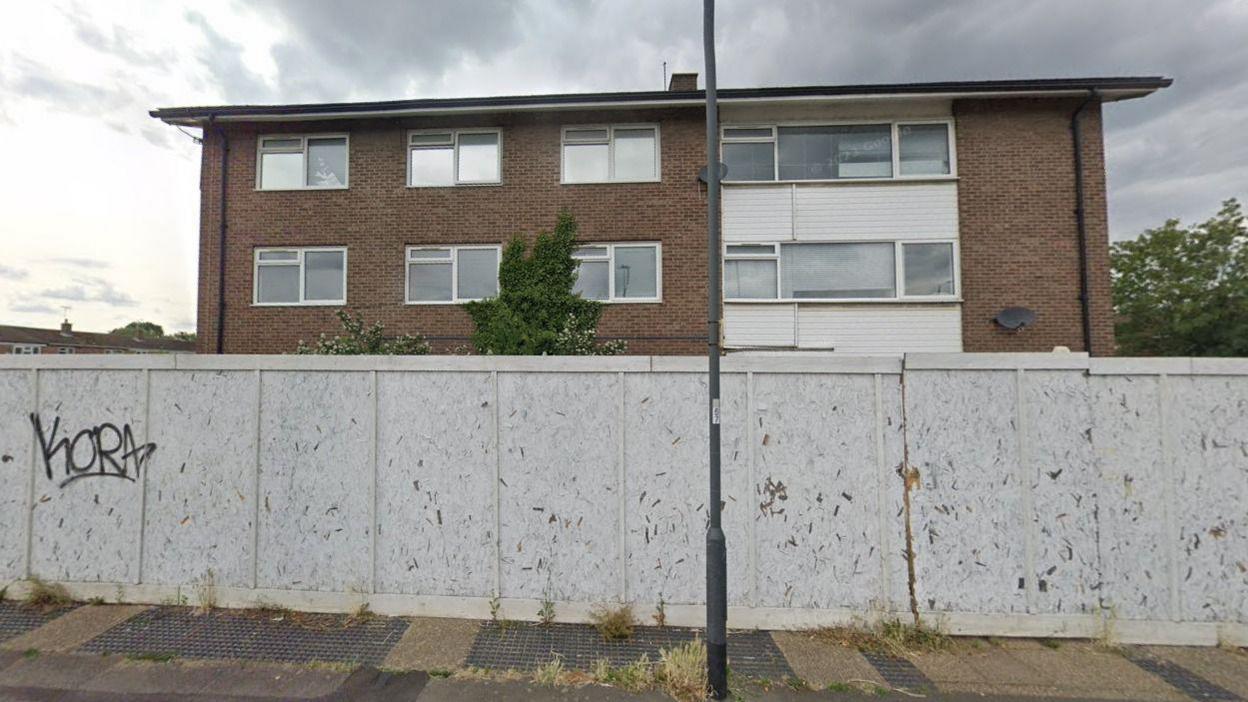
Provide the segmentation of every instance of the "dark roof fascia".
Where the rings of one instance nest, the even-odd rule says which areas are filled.
[[[390,113],[503,111],[509,109],[557,109],[619,107],[695,107],[704,103],[704,90],[691,91],[656,91],[506,96],[278,105],[237,105],[163,108],[153,110],[148,114],[171,124],[194,124],[212,118],[227,120],[290,118],[321,118],[328,119],[363,116],[385,116]],[[810,86],[721,89],[717,95],[722,103],[794,99],[897,97],[1010,96],[1081,94],[1096,90],[1108,100],[1141,97],[1171,85],[1173,79],[1157,76],[939,82],[829,86]]]

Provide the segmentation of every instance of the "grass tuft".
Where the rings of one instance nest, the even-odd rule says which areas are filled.
[[[706,646],[700,639],[669,649],[661,650],[656,680],[668,694],[680,702],[700,702],[706,699],[709,687],[707,677]]]
[[[937,629],[922,625],[917,626],[904,623],[897,619],[888,619],[868,627],[833,627],[817,630],[814,634],[816,638],[861,650],[880,652],[902,657],[924,652],[948,650],[952,645],[953,641],[948,635]]]
[[[171,661],[175,658],[175,654],[168,652],[139,652],[124,655],[127,660],[165,663]]]
[[[551,660],[535,669],[533,673],[533,682],[543,685],[554,685],[558,683],[565,673],[562,657],[556,654]]]
[[[614,608],[603,606],[596,607],[590,614],[590,618],[593,624],[605,640],[610,641],[626,640],[632,637],[636,623],[631,604],[624,604]]]
[[[32,577],[29,582],[31,587],[24,602],[27,607],[40,609],[44,611],[48,611],[63,608],[72,604],[72,599],[62,585],[54,583],[48,583],[36,577]]]

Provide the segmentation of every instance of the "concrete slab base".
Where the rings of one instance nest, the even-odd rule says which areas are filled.
[[[86,605],[73,610],[32,631],[4,642],[3,647],[10,650],[23,651],[34,648],[42,652],[65,652],[73,650],[118,624],[148,609],[141,605]]]

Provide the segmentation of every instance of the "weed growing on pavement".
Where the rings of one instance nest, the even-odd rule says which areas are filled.
[[[207,614],[217,607],[217,601],[215,583],[215,575],[213,569],[208,569],[205,575],[195,586],[197,601],[196,614]]]
[[[656,606],[656,610],[652,618],[656,626],[663,628],[666,624],[665,599],[661,596]]]
[[[130,653],[125,655],[125,659],[133,661],[156,662],[163,663],[171,661],[175,658],[175,654],[168,652],[139,652],[137,653]]]
[[[916,653],[947,650],[952,646],[953,640],[940,630],[920,624],[916,626],[904,623],[897,619],[885,619],[872,626],[831,627],[814,631],[814,638],[861,650],[878,651],[904,657]]]
[[[611,641],[628,640],[633,634],[636,623],[631,604],[624,604],[617,607],[598,606],[591,611],[590,618],[593,624],[602,636],[604,640]]]
[[[63,608],[72,604],[72,600],[64,586],[54,583],[48,583],[36,577],[32,577],[29,581],[30,588],[25,599],[26,607],[48,611]]]
[[[565,672],[562,657],[556,654],[551,660],[535,669],[533,675],[533,681],[538,684],[545,685],[554,685],[558,683]]]
[[[24,658],[30,659],[37,658],[40,654],[39,649],[35,648],[27,648],[22,654]]]

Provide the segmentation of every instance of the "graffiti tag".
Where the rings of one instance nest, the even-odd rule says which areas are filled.
[[[156,443],[137,444],[128,423],[119,428],[110,422],[83,429],[72,436],[60,436],[61,417],[54,418],[50,433],[45,433],[41,418],[37,413],[31,413],[30,418],[41,449],[47,478],[54,481],[57,473],[64,475],[57,487],[62,488],[79,479],[90,477],[114,477],[134,482],[156,448]],[[54,469],[54,463],[59,455],[63,456],[63,470]]]

